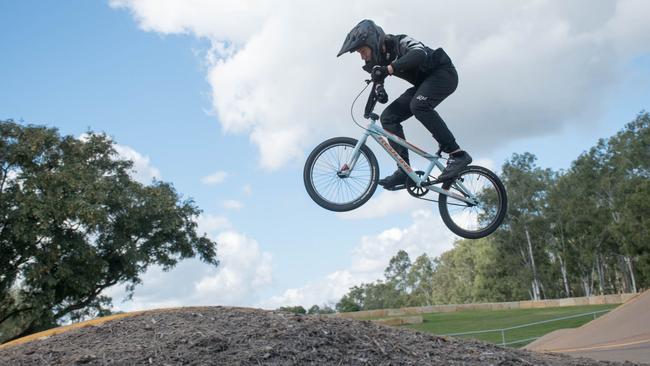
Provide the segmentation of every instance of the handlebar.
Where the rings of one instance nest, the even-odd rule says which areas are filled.
[[[373,112],[377,102],[384,104],[388,101],[388,96],[383,85],[383,83],[373,82],[373,85],[369,95],[364,111],[364,118],[368,119],[377,120],[379,119],[379,116]],[[366,80],[366,83],[370,84],[371,80]]]

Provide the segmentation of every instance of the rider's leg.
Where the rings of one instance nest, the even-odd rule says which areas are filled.
[[[443,100],[455,91],[458,83],[458,77],[454,68],[446,68],[437,70],[429,76],[419,85],[415,94],[410,103],[410,108],[414,116],[429,130],[444,152],[450,153],[459,148],[452,133],[435,109]]]
[[[431,132],[443,151],[450,154],[451,156],[444,171],[438,178],[438,180],[444,180],[455,177],[460,171],[472,161],[471,156],[460,148],[451,132],[444,121],[434,109],[448,96],[455,91],[458,83],[458,77],[455,68],[451,67],[437,70],[426,78],[418,87],[414,97],[410,103],[410,108],[415,117]]]
[[[410,102],[417,88],[413,87],[406,90],[401,96],[396,99],[385,108],[380,117],[380,119],[382,126],[385,130],[405,139],[405,137],[401,123],[410,118],[413,114],[410,107]],[[390,140],[389,141],[391,147],[396,150],[402,159],[409,163],[409,158],[408,149]]]
[[[415,88],[410,88],[404,92],[401,96],[394,100],[381,114],[380,119],[382,126],[385,130],[394,134],[404,139],[405,137],[401,123],[412,116],[410,106],[410,102],[415,92]],[[397,170],[391,175],[379,180],[379,184],[387,188],[391,188],[405,183],[407,176],[398,166]],[[408,165],[410,164],[408,150],[402,146],[390,140],[389,141],[390,145]]]

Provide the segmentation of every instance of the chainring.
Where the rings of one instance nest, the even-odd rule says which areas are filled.
[[[406,188],[409,194],[415,197],[419,198],[425,195],[429,192],[429,189],[424,187],[418,187],[415,183],[415,182],[410,179],[407,178],[406,184]],[[426,174],[422,171],[415,171],[415,172],[420,178]],[[427,177],[425,183],[429,183],[433,181],[431,181],[431,177]]]

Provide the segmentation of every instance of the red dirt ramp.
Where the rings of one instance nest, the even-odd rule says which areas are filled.
[[[573,358],[557,354],[549,355],[501,347],[476,341],[457,340],[404,329],[380,325],[367,321],[299,315],[245,308],[211,307],[198,307],[143,313],[86,327],[74,329],[42,339],[6,347],[0,349],[0,365],[271,365],[585,365],[606,365],[615,363]]]
[[[536,351],[561,353],[603,360],[643,362],[650,362],[650,290],[648,290],[603,316],[576,329],[567,329],[547,334],[524,348]]]

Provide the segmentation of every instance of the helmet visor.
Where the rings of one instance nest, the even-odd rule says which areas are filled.
[[[340,50],[337,55],[338,57],[347,52],[353,52],[365,45],[365,37],[360,37],[356,34],[350,33],[346,38]]]

